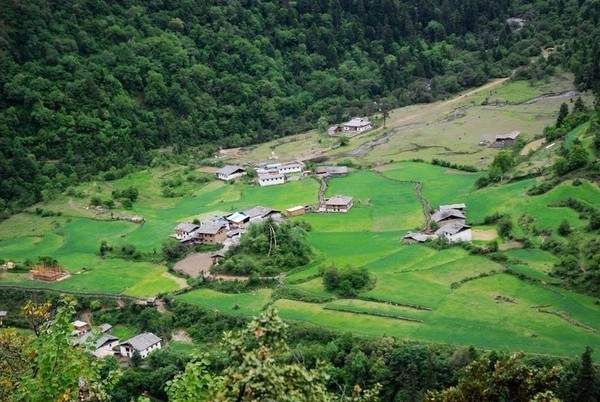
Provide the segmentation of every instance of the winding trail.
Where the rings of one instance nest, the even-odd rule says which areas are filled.
[[[425,218],[425,230],[427,231],[431,230],[431,216],[430,209],[431,211],[431,206],[428,200],[423,196],[422,192],[423,182],[417,182],[415,189],[415,193],[417,197],[421,202],[423,207],[423,211]]]

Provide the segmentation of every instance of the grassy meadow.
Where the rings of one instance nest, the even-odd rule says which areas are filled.
[[[526,190],[536,183],[536,178],[476,189],[475,182],[486,172],[470,173],[410,160],[435,158],[486,168],[498,151],[478,144],[498,133],[519,129],[528,140],[541,133],[545,125],[553,124],[560,104],[569,98],[542,98],[525,103],[546,93],[567,91],[571,78],[560,77],[553,82],[532,86],[524,82],[509,82],[429,105],[415,105],[392,111],[387,130],[397,130],[387,143],[376,147],[366,155],[349,157],[348,152],[385,132],[384,128],[351,138],[349,146],[331,149],[333,140],[315,131],[247,148],[221,151],[221,159],[237,163],[266,161],[273,151],[282,161],[320,156],[331,161],[350,160],[367,168],[328,181],[326,196],[347,195],[354,197],[354,206],[348,213],[308,214],[292,219],[309,222],[308,240],[315,252],[315,261],[287,276],[283,285],[295,293],[328,302],[310,303],[282,298],[274,300],[272,288],[237,294],[221,293],[204,287],[176,296],[177,300],[234,315],[254,316],[272,302],[284,318],[365,335],[386,335],[413,340],[571,356],[579,355],[586,345],[600,345],[600,305],[593,298],[553,287],[556,280],[549,275],[558,257],[538,249],[510,249],[501,253],[509,259],[503,265],[456,247],[439,250],[423,245],[402,244],[402,235],[425,224],[424,209],[416,193],[416,182],[422,183],[422,193],[434,209],[441,204],[467,203],[468,222],[493,239],[496,226],[483,224],[485,217],[497,213],[511,214],[516,234],[523,235],[517,221],[527,214],[538,228],[555,230],[564,218],[576,229],[588,224],[574,210],[550,206],[570,196],[600,208],[600,188],[588,180],[577,186],[568,181],[541,195],[528,197]],[[162,245],[178,223],[232,213],[259,205],[284,210],[292,206],[318,203],[319,181],[309,178],[265,188],[243,182],[229,183],[213,180],[203,183],[185,179],[176,189],[178,196],[164,197],[162,183],[211,170],[175,166],[167,168],[159,167],[133,173],[115,181],[82,183],[69,196],[63,195],[0,222],[0,259],[21,262],[48,255],[58,260],[71,275],[57,283],[33,282],[28,274],[0,271],[0,285],[50,288],[74,292],[123,294],[141,298],[185,288],[186,281],[168,272],[165,264],[99,257],[100,242],[116,247],[131,245],[143,253],[160,254]],[[373,283],[355,299],[340,298],[325,289],[319,274],[321,268],[330,266],[367,268]],[[112,191],[131,187],[139,188],[140,196],[129,211],[119,207],[105,212],[88,207],[92,196],[110,200]],[[536,168],[550,159],[555,150],[543,147],[523,159],[520,167]],[[568,140],[585,139],[583,128],[570,134]],[[143,225],[115,218],[143,216]],[[35,213],[36,207],[56,214],[45,218]],[[115,332],[127,338],[132,329],[116,327]],[[516,273],[532,279],[523,281]]]

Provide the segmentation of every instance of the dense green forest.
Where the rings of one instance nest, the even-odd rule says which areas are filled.
[[[90,1],[61,2],[6,0],[0,10],[0,171],[2,182],[0,209],[4,217],[20,208],[54,196],[80,180],[116,178],[141,165],[153,164],[165,155],[151,151],[168,146],[176,155],[194,149],[195,157],[209,155],[218,146],[230,147],[254,143],[316,127],[317,121],[334,123],[353,115],[372,115],[377,109],[431,101],[466,88],[485,83],[489,78],[502,76],[540,56],[541,47],[558,47],[550,62],[575,69],[578,84],[585,88],[598,80],[598,41],[590,40],[600,13],[596,2],[570,1],[412,0],[400,2],[389,0],[160,1]],[[555,68],[541,61],[519,72],[519,78],[540,79]],[[521,30],[505,21],[510,17],[521,17],[526,21]]]

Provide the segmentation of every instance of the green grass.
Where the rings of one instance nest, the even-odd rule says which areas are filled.
[[[118,337],[121,341],[125,341],[133,337],[137,334],[138,334],[138,330],[137,329],[119,324],[112,328],[111,332],[114,336]]]
[[[585,134],[590,126],[590,122],[586,122],[577,127],[567,134],[566,138],[565,139],[565,147],[569,149],[573,147],[575,140],[575,139],[579,138],[584,134]]]
[[[221,311],[228,314],[251,316],[259,314],[262,309],[267,305],[271,297],[272,291],[269,289],[262,289],[254,291],[250,293],[228,294],[218,292],[208,289],[199,289],[176,296],[177,299],[185,302]]]
[[[161,293],[165,293],[178,290],[184,286],[181,285],[185,284],[185,280],[178,278],[167,272],[167,267],[161,267],[154,270],[135,284],[124,291],[124,294],[140,298],[155,296]]]

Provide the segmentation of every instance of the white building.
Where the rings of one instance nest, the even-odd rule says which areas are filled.
[[[266,186],[277,185],[285,183],[285,175],[279,171],[269,171],[271,172],[259,173],[258,176],[258,182],[260,186]]]
[[[227,165],[220,169],[215,172],[215,176],[219,179],[223,180],[228,181],[234,180],[235,178],[240,177],[246,174],[246,172],[244,168],[240,166],[232,165]]]
[[[450,243],[465,242],[470,242],[472,239],[472,231],[471,226],[459,223],[452,223],[443,226],[435,232],[438,236],[442,236],[446,238]]]
[[[142,358],[146,358],[148,354],[155,350],[161,349],[161,338],[150,332],[145,332],[134,337],[120,344],[120,353],[122,356],[131,358],[136,350]]]
[[[306,165],[302,162],[288,162],[290,163],[285,163],[280,165],[278,168],[279,172],[284,174],[289,173],[302,173]]]
[[[362,132],[372,128],[371,122],[365,119],[356,117],[349,121],[342,124],[342,132]]]

